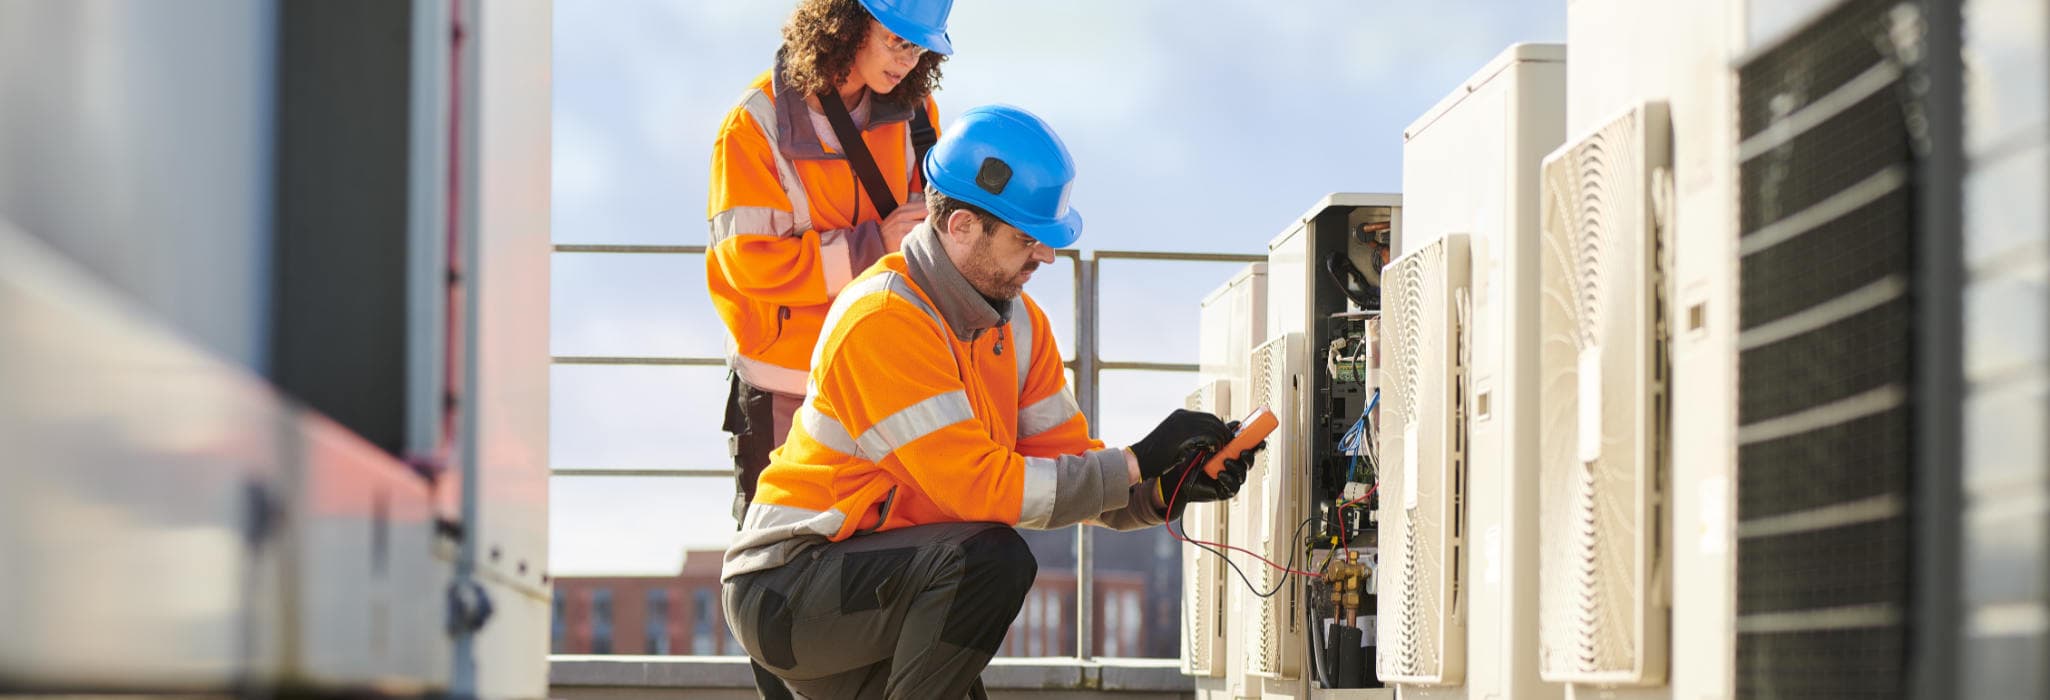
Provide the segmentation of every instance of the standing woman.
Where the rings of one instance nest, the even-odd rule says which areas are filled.
[[[728,329],[732,383],[724,421],[736,467],[736,520],[743,513],[771,451],[782,444],[794,413],[803,401],[813,348],[833,298],[848,281],[886,253],[895,252],[906,233],[926,218],[920,160],[937,135],[932,93],[940,79],[940,65],[953,50],[945,28],[953,0],[802,0],[784,27],[773,69],[757,77],[723,121],[714,147],[710,174],[708,287],[716,309]]]

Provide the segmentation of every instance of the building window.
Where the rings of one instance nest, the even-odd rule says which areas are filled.
[[[606,588],[596,588],[591,591],[592,607],[592,630],[591,653],[598,654],[612,654],[613,612],[612,592]]]
[[[1044,594],[1029,598],[1029,605],[1027,609],[1027,616],[1036,622],[1037,633],[1032,635],[1026,652],[1032,656],[1041,656],[1046,655],[1045,640],[1045,614],[1047,606]]]
[[[647,591],[644,652],[651,654],[671,654],[669,627],[669,591],[664,588],[656,588]]]
[[[1003,644],[1000,651],[1001,656],[1023,656],[1022,646],[1026,637],[1030,633],[1026,624],[1026,619],[1021,610],[1021,614],[1014,616]]]
[[[1068,617],[1065,604],[1066,599],[1059,590],[1047,589],[1042,594],[1046,602],[1047,614],[1043,624],[1043,633],[1047,639],[1046,648],[1046,656],[1058,656],[1063,654],[1063,643],[1074,638],[1073,632],[1070,628],[1074,620]]]
[[[1122,602],[1119,621],[1123,640],[1123,649],[1126,654],[1133,657],[1139,657],[1145,655],[1140,645],[1141,615],[1142,611],[1139,593],[1135,590],[1126,590],[1121,594]]]
[[[710,589],[700,588],[693,591],[692,646],[692,653],[696,655],[715,655],[719,653],[717,646],[719,642],[713,624],[713,595]]]
[[[1123,655],[1121,627],[1123,599],[1119,596],[1109,595],[1103,597],[1102,607],[1104,620],[1100,627],[1105,633],[1101,646],[1103,657],[1119,657]]]
[[[567,628],[566,619],[566,599],[562,594],[558,593],[552,596],[551,653],[566,653]]]

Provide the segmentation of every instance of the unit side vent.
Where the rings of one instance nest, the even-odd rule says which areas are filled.
[[[1465,658],[1463,581],[1465,433],[1463,341],[1470,267],[1467,235],[1451,234],[1390,263],[1384,274],[1383,348],[1386,356],[1380,453],[1388,467],[1379,470],[1382,565],[1379,571],[1379,677],[1385,681],[1419,685],[1455,685],[1462,682]]]
[[[1226,669],[1225,612],[1226,563],[1216,554],[1193,547],[1183,547],[1182,669],[1185,674],[1202,677],[1221,677]],[[1226,518],[1229,509],[1218,503],[1198,503],[1187,506],[1179,524],[1190,539],[1212,542],[1226,542]],[[1228,404],[1230,381],[1221,379],[1205,383],[1187,397],[1185,408],[1219,415]]]
[[[1247,525],[1255,529],[1253,541],[1259,554],[1277,563],[1286,563],[1299,544],[1295,538],[1307,532],[1299,530],[1305,465],[1299,456],[1306,417],[1301,414],[1300,396],[1304,385],[1304,340],[1301,333],[1287,333],[1252,350],[1250,361],[1252,396],[1275,412],[1281,426],[1268,439],[1268,447],[1256,456],[1248,475],[1248,484],[1257,485],[1256,513]],[[1300,587],[1272,567],[1261,565],[1255,581],[1262,591],[1280,589],[1276,595],[1260,600],[1255,648],[1250,649],[1249,670],[1257,676],[1275,679],[1296,679],[1300,673],[1302,641],[1298,593]],[[1243,492],[1235,501],[1247,498]]]
[[[1548,681],[1610,685],[1642,685],[1662,683],[1666,672],[1669,583],[1662,541],[1663,500],[1668,456],[1665,303],[1660,222],[1653,201],[1669,176],[1669,128],[1663,103],[1643,103],[1548,157],[1542,167],[1539,384],[1540,519],[1539,588],[1540,675]]]

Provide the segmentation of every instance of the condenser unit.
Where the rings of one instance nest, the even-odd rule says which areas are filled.
[[[1305,546],[1298,538],[1308,533],[1298,526],[1304,518],[1305,472],[1301,457],[1303,428],[1306,419],[1303,335],[1289,332],[1260,345],[1250,354],[1251,401],[1268,406],[1281,423],[1249,469],[1246,488],[1234,500],[1233,524],[1253,550],[1273,563],[1286,563]],[[1275,591],[1265,599],[1246,594],[1253,644],[1248,648],[1243,670],[1250,676],[1247,687],[1259,685],[1257,679],[1289,680],[1299,678],[1306,639],[1300,617],[1300,585],[1285,573],[1267,565],[1244,566],[1261,592]],[[1299,568],[1304,557],[1296,556]]]
[[[1541,473],[1539,590],[1540,672],[1546,680],[1575,683],[1640,685],[1662,683],[1667,665],[1668,581],[1662,529],[1668,448],[1666,292],[1663,274],[1663,224],[1655,214],[1654,194],[1669,175],[1669,128],[1663,103],[1643,103],[1558,150],[1543,162],[1539,321],[1539,461]]]
[[[1394,260],[1383,272],[1382,403],[1379,520],[1382,558],[1378,576],[1379,677],[1384,681],[1423,685],[1456,685],[1462,681],[1466,659],[1462,564],[1465,460],[1464,334],[1469,272],[1467,236],[1453,233]]]
[[[1228,584],[1226,564],[1219,554],[1194,547],[1183,547],[1182,671],[1190,676],[1219,677],[1225,674],[1227,641],[1224,596]],[[1179,524],[1188,539],[1207,542],[1224,542],[1227,507],[1219,503],[1188,504]],[[1185,402],[1186,409],[1225,416],[1229,406],[1230,382],[1224,378],[1203,383]]]
[[[1199,391],[1191,396],[1189,408],[1213,413],[1229,421],[1242,415],[1260,402],[1251,397],[1251,373],[1248,366],[1254,348],[1267,338],[1267,263],[1253,262],[1244,267],[1202,300],[1199,321]],[[1243,593],[1242,586],[1219,555],[1191,547],[1185,552],[1184,599],[1184,672],[1197,679],[1198,690],[1232,695],[1243,689],[1242,666],[1248,641],[1242,632],[1244,616],[1234,613],[1246,607],[1243,602],[1233,605]],[[1232,504],[1190,504],[1181,521],[1192,538],[1247,547],[1243,536],[1233,532]],[[1197,577],[1214,577],[1208,591],[1198,590]]]
[[[1448,233],[1466,233],[1470,262],[1471,318],[1465,329],[1471,353],[1466,364],[1467,392],[1466,492],[1468,545],[1462,565],[1470,573],[1465,590],[1466,647],[1472,656],[1461,689],[1467,697],[1539,700],[1559,698],[1562,690],[1538,675],[1537,584],[1538,465],[1537,337],[1539,226],[1539,164],[1565,140],[1566,49],[1558,44],[1516,44],[1500,53],[1404,130],[1405,245],[1421,247]]]
[[[1923,465],[1931,443],[1918,442],[1918,414],[1956,397],[1920,393],[1922,373],[1942,371],[1917,354],[1918,337],[1934,320],[1921,314],[1919,295],[1939,290],[1918,288],[1919,244],[1958,245],[1955,233],[1922,227],[1920,189],[1930,175],[1912,147],[1925,129],[1915,64],[1930,47],[1919,42],[1929,30],[1912,3],[1854,0],[1834,4],[1774,44],[1758,47],[1737,66],[1738,285],[1736,386],[1735,696],[1910,697],[1918,637],[1917,566],[1929,566],[1917,552],[1917,518],[1950,516],[1911,508],[1921,497],[1915,477],[1921,469],[1958,469],[1956,464]],[[1971,667],[1997,668],[1989,648],[1973,647]],[[2021,691],[1976,696],[2024,697]]]

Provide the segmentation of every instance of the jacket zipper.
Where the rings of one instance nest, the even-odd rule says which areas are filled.
[[[893,486],[886,494],[878,508],[878,521],[873,527],[857,530],[856,535],[862,535],[871,534],[881,529],[886,523],[899,488]]]

